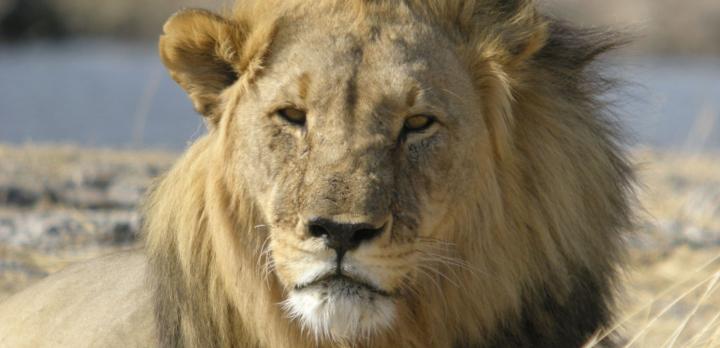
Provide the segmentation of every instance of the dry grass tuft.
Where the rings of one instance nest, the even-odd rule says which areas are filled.
[[[640,200],[644,210],[641,217],[641,227],[632,241],[631,266],[626,275],[619,317],[614,327],[598,336],[596,340],[586,346],[594,348],[603,337],[616,333],[624,338],[623,347],[720,347],[720,239],[720,156],[705,154],[660,153],[649,151],[638,151],[639,179],[641,183]]]

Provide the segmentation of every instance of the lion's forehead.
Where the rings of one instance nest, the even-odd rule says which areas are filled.
[[[299,76],[304,75],[310,78],[311,86],[322,87],[342,84],[353,79],[362,79],[368,83],[375,85],[377,90],[389,94],[402,91],[409,82],[429,83],[433,65],[438,61],[427,54],[419,54],[419,48],[389,40],[369,42],[358,38],[356,33],[346,32],[324,35],[315,35],[308,33],[309,37],[300,39],[277,48],[275,52],[277,56],[271,63],[270,70],[286,84],[293,84]]]

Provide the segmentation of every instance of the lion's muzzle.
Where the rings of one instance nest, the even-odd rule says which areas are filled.
[[[283,306],[288,314],[317,335],[340,339],[346,339],[366,336],[375,331],[390,326],[395,316],[395,299],[392,295],[394,288],[386,287],[384,271],[374,266],[372,260],[365,257],[364,253],[378,253],[383,240],[389,235],[392,224],[392,218],[386,217],[375,219],[353,215],[336,215],[331,218],[314,217],[306,220],[302,227],[304,236],[298,246],[315,246],[316,250],[294,253],[290,249],[285,251],[276,250],[274,256],[284,270],[292,269],[289,292]]]

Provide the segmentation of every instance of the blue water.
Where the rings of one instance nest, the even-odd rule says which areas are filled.
[[[169,78],[157,57],[154,47],[149,45],[96,41],[77,41],[58,43],[37,43],[18,46],[0,46],[0,142],[71,143],[90,146],[141,147],[180,149],[204,131],[201,119],[195,114],[189,101],[180,88]],[[633,135],[637,144],[661,148],[720,150],[720,58],[692,59],[636,59],[615,59],[612,64],[613,71],[629,82],[622,92],[615,96],[625,128]]]
[[[204,129],[200,117],[195,114],[186,95],[169,77],[161,64],[153,47],[146,45],[83,41],[57,44],[48,43],[23,46],[0,46],[0,142],[57,142],[96,146],[126,147],[135,146],[175,149],[181,148]]]
[[[613,71],[627,83],[617,96],[619,113],[630,133],[634,134],[638,144],[659,148],[666,148],[695,151],[702,150],[720,151],[720,57],[690,58],[622,59],[615,63]]]

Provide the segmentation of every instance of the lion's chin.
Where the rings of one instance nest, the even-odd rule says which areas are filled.
[[[317,340],[321,338],[337,341],[352,341],[366,339],[390,326],[395,318],[395,304],[391,297],[383,293],[359,284],[342,280],[333,280],[294,289],[289,294],[283,305],[290,318],[297,320],[303,328],[313,334]]]

